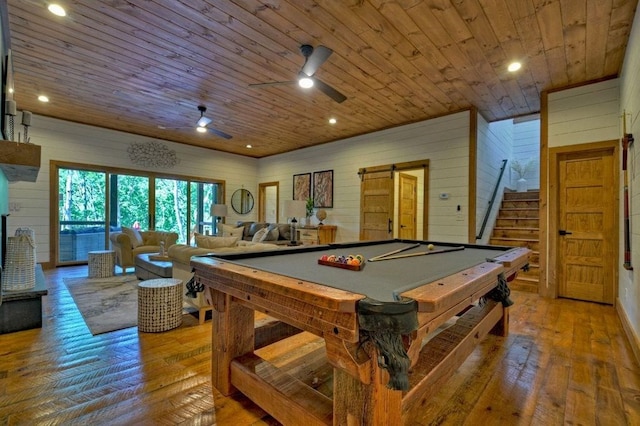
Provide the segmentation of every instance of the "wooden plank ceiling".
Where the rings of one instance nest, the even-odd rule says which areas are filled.
[[[48,13],[45,0],[8,0],[17,106],[32,113],[258,158],[434,117],[475,106],[487,120],[492,121],[539,112],[541,91],[613,76],[620,72],[637,0],[232,0],[64,0],[68,15],[63,18]],[[304,44],[329,46],[334,52],[314,76],[344,94],[348,99],[339,104],[316,89],[304,90],[295,85],[276,85],[252,89],[249,84],[294,80],[305,61],[298,48]],[[213,119],[211,126],[233,136],[230,140],[194,131],[200,103],[208,108],[206,116]],[[521,60],[523,69],[510,75],[505,68],[511,60]],[[46,105],[35,99],[45,93],[51,100]],[[338,119],[335,125],[327,124],[330,117]]]

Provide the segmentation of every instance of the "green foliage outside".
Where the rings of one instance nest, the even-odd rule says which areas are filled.
[[[112,230],[122,226],[135,227],[146,230],[151,228],[149,221],[150,211],[149,178],[144,176],[120,175],[110,175],[106,173],[68,169],[60,169],[59,174],[59,217],[61,224],[60,231],[85,230],[89,228],[104,228],[105,222],[109,222]],[[186,242],[193,231],[204,232],[211,229],[212,218],[209,212],[210,205],[217,202],[220,184],[158,178],[155,181],[155,230],[178,232],[180,242]],[[106,218],[106,194],[107,180],[111,186],[110,218]],[[190,204],[188,202],[190,189]]]

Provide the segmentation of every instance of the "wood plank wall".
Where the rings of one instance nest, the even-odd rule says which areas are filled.
[[[184,176],[220,178],[226,181],[226,189],[227,203],[233,191],[244,185],[255,194],[257,190],[257,159],[230,154],[123,133],[34,115],[30,131],[31,142],[42,146],[41,167],[36,183],[20,182],[9,184],[9,192],[10,202],[20,204],[19,211],[12,211],[8,221],[8,231],[11,236],[17,227],[31,227],[35,233],[37,249],[37,263],[49,262],[49,186],[50,160],[99,165],[137,170],[145,169],[132,163],[126,149],[133,143],[161,142],[169,150],[174,151],[179,162],[175,167],[168,169],[148,168],[147,172],[161,172]],[[231,208],[226,221],[234,223],[240,216],[235,216]]]
[[[638,174],[640,165],[640,93],[640,32],[640,9],[638,7],[630,36],[625,60],[620,79],[620,114],[626,113],[626,131],[633,134],[636,140],[630,151],[629,177],[631,192],[631,247],[633,272],[627,271],[621,266],[619,270],[619,295],[617,307],[637,358],[640,359],[640,278],[639,274],[640,268],[640,178]],[[622,246],[619,253],[624,253]],[[620,239],[622,245],[624,240]],[[620,199],[624,200],[621,194]],[[621,212],[625,211],[621,208]]]
[[[281,200],[291,198],[293,174],[304,173],[330,169],[334,170],[334,209],[328,209],[326,224],[338,225],[336,241],[357,240],[359,235],[360,180],[357,174],[358,168],[423,159],[430,159],[429,232],[429,239],[446,241],[467,242],[468,186],[468,144],[469,112],[465,111],[426,121],[385,130],[314,147],[266,158],[260,160],[260,178],[266,181],[281,181]],[[461,205],[464,221],[456,221],[456,206]],[[442,191],[450,194],[449,200],[439,200],[438,195]]]
[[[513,132],[515,127],[512,120],[489,123],[478,114],[477,175],[476,208],[476,236],[480,231],[486,211],[502,165],[502,159],[511,159]],[[495,222],[495,218],[499,209],[504,187],[508,184],[509,168],[508,164],[496,196],[496,202],[493,207],[482,239],[476,242],[481,243],[486,243],[491,235],[491,230]]]
[[[170,150],[174,150],[180,161],[175,167],[163,171],[184,176],[218,178],[227,181],[227,203],[234,190],[243,187],[257,195],[258,182],[280,181],[280,202],[292,196],[292,174],[329,170],[334,170],[334,209],[328,209],[327,224],[338,225],[337,241],[357,240],[359,229],[359,184],[357,169],[362,167],[427,158],[432,160],[429,234],[432,239],[463,242],[467,240],[468,129],[469,125],[469,112],[466,111],[430,120],[258,160],[252,158],[217,152],[39,116],[35,116],[30,131],[31,141],[42,146],[42,166],[36,183],[16,183],[10,185],[10,201],[21,205],[20,211],[12,212],[8,231],[24,226],[35,229],[38,262],[49,262],[49,160],[103,165],[131,169],[142,169],[129,161],[127,150],[131,143],[161,142]],[[234,223],[238,220],[257,220],[257,208],[247,215],[236,215],[230,208],[227,223]],[[465,221],[455,221],[456,205],[462,205]],[[437,198],[441,191],[451,193],[450,199],[444,201]]]

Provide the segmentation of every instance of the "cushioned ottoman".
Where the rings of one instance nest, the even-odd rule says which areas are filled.
[[[144,254],[140,254],[135,257],[135,272],[137,277],[142,280],[145,280],[161,278],[172,278],[172,262],[169,260],[154,260],[150,259],[150,256],[158,256],[158,253],[146,253]]]

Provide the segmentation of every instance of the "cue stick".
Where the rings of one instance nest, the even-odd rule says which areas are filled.
[[[434,254],[439,254],[449,252],[464,250],[464,246],[455,247],[450,249],[445,249],[437,250],[422,252],[391,256],[376,258],[369,259],[370,262],[388,260],[404,258],[418,256]]]
[[[623,267],[627,270],[633,270],[631,263],[630,225],[629,187],[628,178],[628,149],[633,143],[634,139],[632,135],[625,133],[623,139],[623,164],[624,186],[624,260]]]
[[[420,243],[416,243],[416,244],[395,250],[375,256],[369,259],[369,261],[374,261],[380,258],[385,257],[399,253],[403,251],[409,250],[420,246],[421,244]]]

